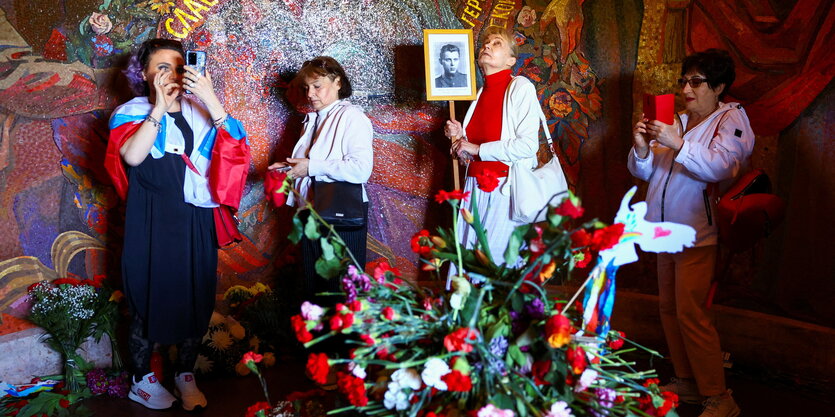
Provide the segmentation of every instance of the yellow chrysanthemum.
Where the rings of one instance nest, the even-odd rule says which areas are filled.
[[[235,323],[237,324],[230,325],[229,328],[229,332],[236,340],[240,340],[244,338],[246,334],[246,331],[242,325]]]
[[[254,295],[261,294],[259,293],[267,292],[271,290],[268,286],[262,283],[259,282],[250,287],[250,292]]]
[[[207,374],[211,372],[214,364],[212,360],[202,354],[198,354],[197,359],[195,363],[195,371],[200,373]]]
[[[271,367],[275,364],[276,360],[275,355],[271,352],[265,352],[263,355],[262,364],[266,367]]]
[[[209,341],[209,346],[217,350],[222,351],[228,349],[232,345],[233,341],[231,335],[227,331],[223,330],[219,330],[212,333],[210,343]]]
[[[257,351],[258,351],[261,342],[259,338],[256,336],[254,336],[249,339],[249,345],[252,350]]]
[[[251,371],[245,364],[238,362],[235,367],[235,370],[239,375],[244,376],[248,375]]]

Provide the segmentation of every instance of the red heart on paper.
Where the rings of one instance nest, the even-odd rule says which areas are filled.
[[[654,239],[667,236],[671,234],[671,230],[663,229],[662,227],[658,226],[655,229]]]

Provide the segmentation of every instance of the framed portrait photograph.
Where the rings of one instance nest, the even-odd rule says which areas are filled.
[[[457,100],[474,100],[476,95],[475,68],[472,31],[468,29],[427,29],[423,30],[424,38],[424,48],[426,91],[427,100],[431,101],[442,100],[448,101]]]

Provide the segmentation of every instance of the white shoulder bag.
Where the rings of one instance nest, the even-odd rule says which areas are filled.
[[[548,204],[555,205],[561,200],[561,195],[566,193],[568,189],[567,183],[554,148],[544,115],[540,114],[540,118],[552,156],[551,160],[541,167],[532,170],[518,163],[512,164],[509,171],[511,210],[511,219],[518,222],[532,223],[546,220]]]

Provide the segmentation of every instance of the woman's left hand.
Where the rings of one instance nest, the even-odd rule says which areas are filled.
[[[309,173],[308,169],[309,165],[309,159],[305,158],[288,158],[286,162],[293,166],[289,172],[288,170],[288,175],[294,178],[300,178],[307,177]]]
[[[192,67],[188,66],[184,66],[185,73],[183,77],[183,88],[196,96],[208,106],[210,102],[217,101],[213,87],[211,77],[208,72],[204,75],[202,75]]]
[[[452,145],[452,153],[456,155],[460,155],[463,153],[469,154],[471,156],[477,156],[479,153],[480,145],[470,142],[463,138],[455,141]]]
[[[673,124],[669,125],[657,120],[653,120],[646,123],[646,130],[648,135],[663,145],[676,151],[680,150],[683,145],[684,141],[679,135],[677,127]]]

